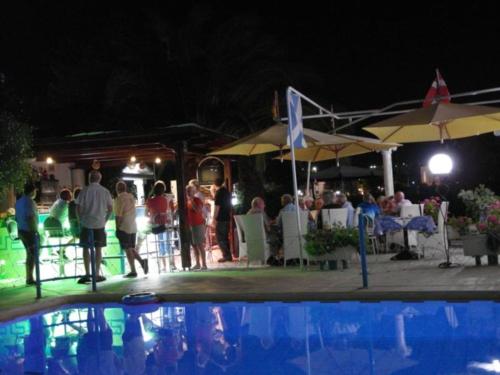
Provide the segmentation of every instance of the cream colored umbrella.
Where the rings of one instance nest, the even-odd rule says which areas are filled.
[[[442,141],[448,139],[463,138],[500,130],[500,108],[450,103],[439,103],[390,118],[363,128],[377,137],[384,142],[395,142],[406,143],[432,141]]]
[[[334,159],[339,160],[340,158],[362,154],[371,152],[391,149],[401,146],[399,143],[387,143],[376,139],[343,134],[330,135],[324,142],[319,142],[305,149],[299,149],[295,151],[295,160],[302,161],[315,162]],[[290,160],[291,155],[288,153],[281,158]]]
[[[287,144],[288,132],[288,126],[283,124],[277,124],[268,128],[257,132],[229,144],[213,152],[209,153],[209,155],[239,155],[248,156],[277,151],[285,150],[289,148]],[[304,135],[306,142],[310,145],[321,142],[327,142],[332,135],[318,131],[306,128],[304,128]]]

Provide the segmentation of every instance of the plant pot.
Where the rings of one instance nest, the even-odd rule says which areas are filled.
[[[352,246],[347,246],[345,247],[336,248],[333,252],[319,256],[315,256],[309,255],[308,258],[311,261],[316,261],[320,262],[320,268],[323,269],[326,263],[328,269],[333,270],[340,268],[344,268],[345,269],[349,268],[350,262],[357,253],[357,249]]]
[[[493,265],[498,265],[498,253],[490,250],[487,247],[487,234],[471,234],[470,235],[462,236],[464,255],[476,257],[476,265],[481,265],[480,256],[488,256],[488,264]]]
[[[461,238],[460,234],[459,234],[458,230],[450,225],[447,225],[446,227],[447,231],[447,234],[448,240],[454,241],[452,240],[460,240]]]

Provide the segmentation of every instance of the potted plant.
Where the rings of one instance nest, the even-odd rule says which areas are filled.
[[[457,240],[471,232],[471,226],[474,228],[473,231],[477,232],[475,225],[470,217],[464,216],[460,216],[456,217],[450,217],[448,220],[447,226],[448,240]]]
[[[359,241],[359,233],[357,228],[346,228],[338,226],[328,229],[319,229],[311,231],[305,236],[305,249],[309,256],[310,261],[320,261],[320,267],[323,269],[325,262],[328,262],[330,269],[337,269],[338,261],[341,261],[343,268],[348,268],[350,260],[357,252]]]
[[[473,256],[476,258],[476,264],[480,266],[481,262],[480,257],[485,255],[488,256],[488,264],[493,265],[498,264],[498,238],[500,235],[500,202],[492,191],[481,185],[473,190],[461,191],[458,196],[463,200],[467,211],[471,216],[471,220],[458,220],[454,222],[460,233],[463,243],[464,255]],[[475,222],[476,224],[470,224]]]

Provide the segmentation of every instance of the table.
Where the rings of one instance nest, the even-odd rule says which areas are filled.
[[[403,230],[404,238],[404,249],[391,260],[414,259],[418,259],[417,253],[411,252],[408,242],[408,230],[416,231],[431,234],[436,231],[436,226],[432,217],[430,216],[420,216],[401,218],[403,217],[387,216],[380,216],[375,219],[374,234],[381,236],[388,232]]]

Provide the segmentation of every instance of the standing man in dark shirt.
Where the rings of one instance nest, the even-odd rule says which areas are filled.
[[[223,262],[232,261],[232,256],[230,251],[229,242],[230,213],[231,209],[231,195],[227,188],[223,184],[223,178],[217,178],[214,183],[217,189],[215,196],[215,209],[213,221],[213,225],[216,230],[217,241],[222,252],[223,258],[219,259],[219,262]]]

